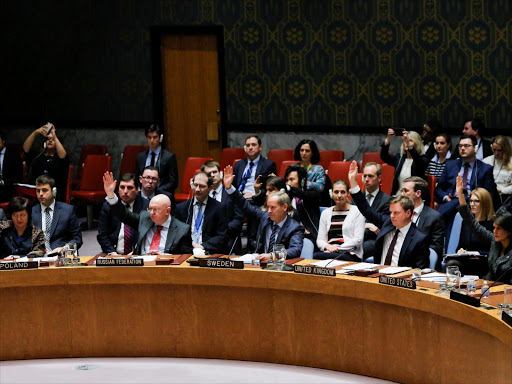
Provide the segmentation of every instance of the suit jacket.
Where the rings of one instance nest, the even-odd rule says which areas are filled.
[[[314,244],[316,244],[316,240],[318,236],[318,231],[320,219],[320,205],[321,193],[315,190],[309,190],[303,191],[303,190],[291,187],[288,193],[291,199],[297,198],[300,199],[296,206],[292,216],[295,220],[302,224],[305,229],[310,232],[310,236]]]
[[[443,256],[445,231],[444,220],[441,214],[435,210],[425,205],[416,223],[416,227],[423,233],[427,236],[429,247],[433,249],[437,254],[440,258],[442,254]]]
[[[50,243],[51,249],[53,249],[64,246],[65,244],[76,243],[79,250],[83,242],[80,226],[77,218],[74,212],[74,206],[57,201],[56,200],[53,216],[50,235]],[[42,228],[42,218],[41,205],[38,203],[32,207],[32,223],[39,228]]]
[[[389,203],[391,199],[389,195],[383,192],[379,188],[379,191],[374,198],[372,202],[371,208],[376,211],[385,215],[389,215]],[[365,241],[370,240],[375,240],[377,236],[376,234],[368,229],[365,229],[365,233],[364,238]],[[366,221],[369,222],[368,218]],[[364,197],[366,195],[363,193]]]
[[[265,158],[261,155],[256,170],[256,176],[261,175],[266,176],[272,173],[277,174],[276,166],[274,162]],[[249,162],[248,158],[239,161],[235,163],[234,169],[234,173],[235,177],[233,181],[233,187],[238,188],[242,181],[243,176],[245,168]]]
[[[174,200],[174,192],[178,184],[178,173],[176,156],[171,152],[166,150],[161,147],[160,151],[160,155],[156,162],[155,167],[159,169],[159,183],[158,188],[162,193],[169,194],[173,206],[175,205]],[[142,174],[149,151],[149,149],[138,154],[136,160],[136,166],[135,173],[137,184],[140,176]]]
[[[145,239],[148,232],[155,224],[151,219],[148,210],[142,210],[140,214],[129,211],[120,200],[115,204],[110,206],[112,214],[125,224],[138,229],[138,236],[136,245],[132,254],[140,254]],[[192,253],[191,231],[190,226],[173,217],[171,221],[166,241],[164,252],[172,254],[188,254]]]
[[[382,144],[381,149],[381,157],[384,162],[396,168],[393,181],[391,195],[397,194],[399,187],[399,176],[401,172],[404,162],[407,157],[405,154],[403,156],[399,153],[393,156],[389,154],[389,145]],[[417,176],[425,178],[425,172],[428,165],[430,159],[424,155],[420,155],[414,148],[409,151],[412,157],[413,161],[411,168],[411,176]]]
[[[101,210],[99,219],[97,239],[104,253],[108,253],[115,252],[118,241],[119,233],[121,226],[121,221],[115,216],[111,212],[110,204],[108,202],[104,202]],[[133,207],[133,212],[139,214],[149,206],[149,201],[143,198],[139,195],[137,195]],[[138,239],[138,227],[133,227],[132,234],[132,239]]]
[[[5,214],[5,213],[1,207],[0,209],[0,221],[4,221],[8,219],[7,218]]]
[[[300,257],[302,250],[304,238],[304,230],[301,224],[288,215],[286,222],[283,225],[278,234],[275,244],[283,244],[287,250],[287,259],[290,259]],[[258,221],[258,225],[256,247],[256,253],[265,253],[266,229],[273,224],[269,217],[268,212],[261,210],[261,208],[251,205],[243,196],[239,191],[236,191],[230,195],[236,205],[242,209],[245,214],[252,216]]]
[[[220,203],[225,213],[225,217],[227,220],[227,231],[228,235],[232,240],[240,235],[242,231],[243,221],[243,214],[242,210],[233,203],[227,192],[223,186],[222,188],[222,197]]]
[[[493,167],[478,160],[476,160],[476,165],[473,170],[470,181],[471,191],[478,187],[485,188],[492,196],[495,210],[499,208],[501,204],[501,200],[497,191],[493,175]],[[454,160],[447,160],[442,174],[435,189],[435,197],[441,202],[443,202],[444,197],[450,194],[455,197],[456,191],[456,178],[462,167],[462,159],[459,158]]]
[[[202,246],[212,254],[219,253],[226,254],[229,250],[227,247],[227,228],[224,209],[222,204],[213,199],[208,198],[203,217],[202,226]],[[193,199],[190,199],[177,205],[176,209],[174,211],[174,216],[187,224],[192,225],[193,215]]]
[[[415,268],[427,268],[429,265],[429,252],[428,237],[418,229],[414,223],[411,223],[411,226],[405,238],[399,255],[398,266],[407,266]],[[376,263],[380,263],[383,250],[384,240],[386,234],[395,229],[395,227],[391,222],[390,217],[377,212],[370,207],[362,192],[352,193],[352,198],[363,215],[371,222],[381,229],[377,237],[375,245],[375,252],[374,259]]]
[[[3,200],[10,200],[12,196],[13,188],[13,183],[18,183],[22,181],[22,162],[20,157],[18,153],[14,151],[10,150],[6,148],[3,161],[2,168],[2,177],[3,185],[0,185],[0,198]]]

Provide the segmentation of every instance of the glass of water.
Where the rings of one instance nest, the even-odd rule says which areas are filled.
[[[276,270],[280,270],[282,269],[284,264],[284,260],[286,259],[286,250],[283,244],[275,244],[271,253],[270,252],[270,257],[269,261],[267,265],[267,269]]]
[[[448,266],[446,270],[446,287],[448,291],[459,289],[460,285],[460,280],[461,274],[458,266]]]

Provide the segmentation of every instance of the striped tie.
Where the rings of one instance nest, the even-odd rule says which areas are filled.
[[[274,223],[273,226],[272,232],[270,238],[269,245],[267,251],[268,252],[272,252],[273,250],[276,238],[276,235],[279,227],[278,224]]]
[[[129,254],[131,251],[132,253],[132,229],[130,226],[126,225],[124,225],[124,254]]]
[[[45,245],[46,249],[51,250],[50,241],[50,234],[51,232],[52,218],[50,213],[52,208],[48,207],[45,210]]]

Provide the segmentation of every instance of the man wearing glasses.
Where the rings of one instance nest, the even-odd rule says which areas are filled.
[[[440,202],[438,211],[444,216],[446,224],[451,224],[458,205],[458,199],[456,195],[456,179],[458,174],[462,176],[464,190],[464,194],[468,197],[473,189],[480,187],[485,189],[492,195],[495,211],[501,205],[494,180],[492,166],[484,163],[476,158],[476,152],[477,138],[472,135],[461,135],[459,143],[459,148],[460,158],[452,160],[448,160],[435,190],[436,199]]]
[[[159,181],[159,173],[157,168],[152,166],[148,166],[144,168],[142,173],[139,177],[139,182],[141,187],[139,194],[141,197],[149,202],[156,194],[163,193],[157,188]]]
[[[208,252],[211,254],[220,253],[224,254],[228,252],[227,227],[223,208],[221,203],[208,196],[215,181],[204,172],[200,170],[191,180],[191,189],[194,194],[193,198],[178,204],[174,212],[174,216],[183,222],[190,225],[192,230],[192,244],[195,249],[200,249]]]
[[[190,226],[171,216],[171,202],[168,196],[161,194],[154,196],[149,203],[147,210],[142,210],[139,214],[129,211],[115,193],[117,181],[115,181],[111,172],[106,172],[103,177],[104,189],[107,195],[106,200],[110,207],[112,214],[127,226],[133,228],[137,228],[138,236],[134,239],[133,254],[143,255],[148,254],[160,255],[167,254],[186,254],[192,252],[191,235]]]

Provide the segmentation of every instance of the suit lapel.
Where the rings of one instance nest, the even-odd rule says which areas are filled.
[[[262,172],[262,171],[264,160],[263,156],[260,155],[260,160],[259,158],[258,164],[256,170],[255,178],[259,177],[257,176],[263,173]]]
[[[167,252],[171,249],[173,245],[177,235],[177,226],[175,220],[171,219],[171,221],[167,235],[167,237],[164,251]]]
[[[60,218],[61,209],[60,205],[56,202],[55,207],[54,214],[53,214],[51,230],[50,236],[53,236],[57,226],[59,218]]]
[[[280,228],[275,244],[280,244],[287,228],[291,219],[292,218],[288,216],[286,219],[285,223],[283,224],[282,228]]]
[[[405,253],[407,249],[408,249],[414,235],[416,229],[414,223],[411,223],[411,225],[402,245],[399,258],[398,265],[401,265],[405,257]]]
[[[150,218],[148,213],[143,216],[143,212],[142,212],[139,220],[139,226],[140,232],[139,232],[137,244],[138,244],[138,250],[140,254],[140,250],[141,251],[144,239],[146,236],[150,228],[152,227],[153,223]]]
[[[42,223],[41,208],[39,202],[38,204],[34,206],[33,210],[32,219],[33,225],[39,228],[42,228]]]

